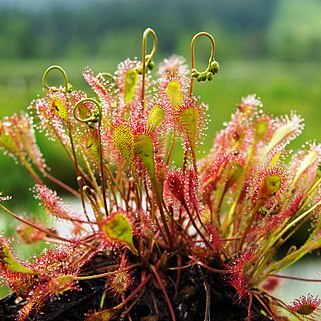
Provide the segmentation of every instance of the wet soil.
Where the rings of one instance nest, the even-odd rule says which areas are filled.
[[[221,274],[209,272],[203,269],[193,267],[182,271],[179,288],[175,288],[176,272],[162,273],[161,277],[165,280],[167,291],[172,303],[177,321],[247,321],[248,300],[237,302],[237,297],[234,289],[227,284]],[[27,321],[84,321],[90,312],[98,311],[105,286],[106,280],[96,279],[79,283],[80,291],[70,291],[59,297],[52,299],[42,306],[41,311],[32,311]],[[143,294],[128,315],[123,318],[119,316],[114,320],[135,321],[172,321],[170,313],[162,292],[155,281],[150,281],[147,285]],[[19,310],[24,304],[23,300],[18,303],[17,296],[14,292],[0,301],[0,321],[14,321]],[[251,314],[251,321],[270,321],[271,319],[261,314],[261,305],[253,299]],[[105,302],[119,303],[111,296],[107,296]]]

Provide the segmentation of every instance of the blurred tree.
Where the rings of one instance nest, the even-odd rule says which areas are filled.
[[[0,57],[6,58],[10,58],[14,57],[21,58],[29,56],[32,51],[32,41],[31,32],[30,17],[24,16],[21,12],[9,11],[1,14],[0,31]]]
[[[108,54],[107,46],[116,55],[120,52],[124,55],[140,55],[139,45],[131,35],[140,34],[147,26],[156,29],[160,40],[159,52],[166,54],[177,51],[179,45],[188,38],[188,43],[192,34],[205,29],[224,39],[232,47],[224,53],[236,57],[240,55],[252,56],[263,55],[266,50],[266,39],[265,35],[275,8],[276,0],[237,0],[230,2],[223,0],[204,0],[200,2],[193,0],[130,0],[118,0],[102,1],[94,0],[81,5],[69,5],[67,0],[63,6],[56,0],[47,9],[24,11],[1,9],[0,14],[0,58],[11,57],[44,57],[49,58],[56,57],[100,56]]]
[[[272,54],[279,58],[292,61],[305,60],[321,60],[321,33],[319,32],[321,29],[321,1],[317,0],[307,0],[303,1],[297,0],[280,0],[277,5],[277,9],[274,16],[268,32],[268,43]]]

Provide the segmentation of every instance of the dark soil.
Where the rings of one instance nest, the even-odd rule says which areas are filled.
[[[174,308],[177,321],[245,321],[247,317],[248,302],[245,300],[240,302],[236,302],[237,297],[234,289],[227,284],[221,274],[210,273],[203,269],[202,271],[195,267],[188,270],[182,270],[181,279],[179,289],[175,292],[175,286],[176,272],[169,275],[162,274],[162,278],[167,280],[167,290]],[[28,321],[84,321],[89,312],[98,311],[102,295],[105,289],[105,280],[96,279],[89,281],[82,281],[79,285],[82,291],[75,291],[69,292],[58,298],[53,299],[48,302],[41,308],[41,312],[34,312],[29,316]],[[161,291],[155,282],[151,281],[147,286],[144,293],[124,321],[171,321],[170,315],[167,304]],[[11,294],[0,301],[0,321],[15,321],[18,311],[23,305],[23,300],[16,304],[17,294]],[[253,300],[251,315],[251,321],[271,321],[271,318],[263,316],[260,312],[261,307],[257,301]],[[106,302],[111,302],[115,299],[107,296]],[[209,318],[205,320],[206,312],[206,308]],[[120,316],[114,320],[123,320]]]

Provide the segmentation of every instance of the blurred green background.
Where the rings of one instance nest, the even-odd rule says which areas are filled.
[[[208,151],[215,133],[230,116],[242,96],[255,93],[262,99],[266,111],[279,115],[295,110],[306,119],[306,127],[303,133],[291,147],[298,148],[306,141],[315,139],[321,143],[320,120],[321,116],[321,0],[198,0],[0,0],[0,117],[24,110],[37,95],[42,93],[41,77],[44,71],[49,65],[58,64],[64,67],[74,88],[90,91],[82,78],[82,71],[87,64],[96,72],[102,71],[113,72],[120,61],[128,57],[141,57],[141,36],[145,28],[152,27],[158,35],[159,47],[155,62],[159,63],[164,57],[174,54],[184,55],[189,63],[189,45],[194,34],[200,31],[209,31],[216,39],[216,58],[220,63],[221,71],[211,83],[196,84],[195,90],[209,106],[211,120],[203,153]],[[5,205],[20,213],[34,207],[32,194],[29,190],[33,183],[18,165],[14,165],[12,160],[0,155],[0,190],[5,195],[12,195],[14,199]],[[73,180],[74,170],[65,163],[62,152],[44,139],[39,137],[43,144],[43,151],[54,174],[68,181]],[[208,60],[209,44],[205,41],[198,41],[196,53],[197,67],[202,70]],[[9,234],[14,233],[7,217],[1,213],[0,228]]]
[[[215,133],[230,116],[242,96],[255,93],[261,98],[267,111],[276,114],[289,113],[293,108],[306,119],[306,128],[293,146],[300,147],[305,141],[314,139],[321,141],[320,121],[321,117],[321,75],[319,71],[321,64],[321,0],[236,0],[232,1],[218,0],[85,0],[81,1],[71,0],[0,0],[0,117],[26,109],[30,102],[42,92],[41,78],[44,71],[49,65],[58,64],[64,67],[74,88],[90,91],[82,78],[83,68],[88,65],[97,72],[102,71],[113,72],[120,61],[128,57],[141,57],[141,34],[146,27],[152,27],[158,35],[159,47],[155,63],[174,53],[184,55],[189,63],[189,47],[192,36],[197,32],[204,30],[214,35],[216,42],[216,59],[220,62],[221,70],[212,83],[197,84],[195,90],[209,106],[211,120],[203,153],[208,151]],[[16,206],[24,207],[33,198],[28,189],[34,184],[25,176],[22,168],[13,165],[13,161],[0,155],[1,174],[0,190],[14,197]],[[55,174],[68,180],[72,179],[74,172],[65,163],[61,152],[46,142],[43,146],[44,153]],[[205,66],[209,53],[209,44],[204,40],[199,40],[196,51],[197,66],[200,70]]]

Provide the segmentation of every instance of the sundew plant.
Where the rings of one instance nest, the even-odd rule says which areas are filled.
[[[43,93],[29,105],[28,112],[6,117],[0,122],[0,144],[4,152],[25,167],[36,182],[32,192],[48,215],[71,226],[69,236],[62,235],[59,230],[9,210],[4,204],[15,201],[8,196],[1,196],[2,215],[9,215],[19,221],[18,234],[23,242],[31,245],[41,240],[51,243],[41,254],[29,260],[19,259],[13,251],[14,238],[0,237],[0,261],[2,282],[12,288],[12,294],[1,300],[8,307],[1,309],[9,320],[84,320],[88,321],[109,320],[219,320],[317,320],[321,300],[316,294],[306,293],[292,302],[284,302],[277,298],[277,288],[284,275],[280,273],[309,253],[321,247],[321,178],[320,174],[321,146],[312,141],[296,152],[286,149],[287,145],[300,134],[303,128],[303,119],[294,112],[286,116],[276,117],[264,112],[260,99],[253,94],[242,99],[228,123],[216,136],[209,154],[197,160],[197,152],[203,140],[207,126],[206,114],[209,107],[192,94],[194,81],[211,81],[220,69],[215,57],[214,37],[204,31],[196,34],[191,41],[191,67],[189,71],[183,57],[173,56],[164,60],[154,72],[154,57],[157,47],[157,38],[153,29],[145,29],[142,42],[142,61],[128,59],[120,63],[115,73],[96,73],[87,67],[82,74],[93,91],[89,95],[72,87],[64,70],[58,66],[49,67],[43,75]],[[34,137],[37,129],[62,146],[74,166],[76,189],[52,175]],[[195,67],[195,44],[200,37],[207,38],[212,46],[207,69],[199,72]],[[53,189],[47,187],[46,182],[71,195],[80,205],[81,210],[75,210]],[[306,240],[298,248],[292,244],[293,237],[307,225]],[[48,84],[50,73],[60,73],[64,85],[55,87]],[[183,146],[182,166],[172,162],[175,146]],[[147,54],[147,41],[149,37],[153,44],[151,52]],[[321,282],[320,278],[305,281]]]

